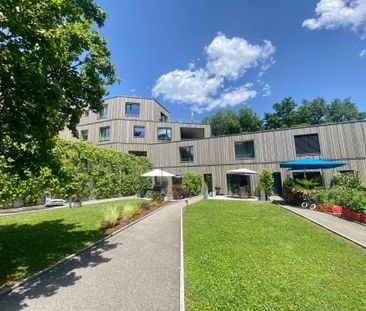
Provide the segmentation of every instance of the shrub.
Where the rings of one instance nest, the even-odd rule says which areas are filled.
[[[110,228],[114,227],[117,223],[118,222],[119,212],[117,206],[113,206],[106,208],[104,214],[104,218],[102,222],[102,228]]]
[[[332,178],[331,183],[331,187],[342,187],[347,188],[360,190],[364,190],[365,186],[360,177],[352,174],[344,174],[336,173]]]
[[[175,200],[184,199],[186,196],[187,195],[185,189],[180,185],[173,185],[172,190],[173,188],[173,197]]]
[[[122,214],[125,220],[127,220],[136,215],[140,214],[140,210],[138,206],[128,205],[123,208]]]
[[[267,197],[271,196],[273,194],[273,190],[274,180],[272,171],[267,169],[262,169],[259,178],[259,189],[263,191],[265,191]]]
[[[199,194],[201,190],[202,183],[201,174],[200,174],[196,172],[187,172],[183,174],[182,186],[186,193],[192,196],[195,196]]]
[[[152,201],[158,203],[158,204],[162,202],[163,201],[163,197],[161,193],[157,191],[153,191],[152,194]]]
[[[146,202],[144,202],[140,205],[140,209],[146,211],[150,210],[151,208],[151,207],[150,203]]]

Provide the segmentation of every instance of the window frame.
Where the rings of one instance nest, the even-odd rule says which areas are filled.
[[[252,140],[238,141],[234,142],[234,147],[235,159],[239,160],[246,159],[254,159],[256,154],[255,151],[255,144],[254,139],[250,139]],[[247,155],[242,156],[238,156],[237,151],[237,145],[241,144],[245,144],[246,143],[252,143],[253,149],[253,156]]]
[[[88,141],[89,135],[88,137],[89,130],[87,129],[83,129],[85,130],[80,130],[80,140],[83,141]],[[83,137],[83,133],[85,133],[86,131],[86,139],[83,139],[84,135]]]
[[[146,129],[145,126],[134,125],[133,128],[133,134],[134,138],[145,138]],[[141,136],[135,135],[135,130],[136,128],[140,128],[143,129],[143,136]]]
[[[157,130],[157,137],[158,141],[172,141],[172,128],[170,127],[158,127]],[[166,131],[166,135],[167,139],[160,139],[159,136],[159,130],[163,130],[164,128]],[[168,135],[168,133],[167,135],[169,129],[170,133],[170,140]]]
[[[110,141],[111,131],[110,126],[102,126],[104,127],[100,127],[99,130],[99,142],[106,142]],[[105,129],[109,129],[108,135],[108,139],[102,139],[102,130],[104,130]]]
[[[303,156],[321,155],[321,151],[319,135],[318,133],[311,133],[309,134],[304,134],[294,135],[295,152],[296,156],[300,157]],[[297,143],[299,143],[297,140],[297,138],[304,137],[308,137],[311,136],[315,136],[317,137],[317,141],[318,147],[319,152],[306,152],[300,153],[298,152]]]
[[[141,105],[140,103],[126,102],[125,105],[125,115],[126,117],[130,117],[139,118],[141,113]],[[130,106],[138,106],[138,114],[133,114],[130,112],[128,112],[127,107]],[[128,111],[132,111],[131,109]]]
[[[98,119],[106,119],[108,115],[108,104],[104,104],[106,105],[103,105],[103,107],[98,113]],[[102,115],[102,113],[101,115],[102,111],[105,111],[105,114]]]
[[[192,145],[188,145],[190,146],[180,146],[179,149],[180,162],[185,163],[189,163],[194,162],[194,146]],[[183,160],[182,157],[182,150],[185,149],[186,149],[189,148],[191,153],[191,158],[187,160]]]

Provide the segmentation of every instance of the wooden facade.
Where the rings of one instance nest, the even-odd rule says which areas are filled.
[[[337,171],[352,170],[366,180],[366,121],[359,121],[284,129],[239,134],[220,137],[211,137],[211,130],[209,125],[187,123],[169,122],[169,112],[155,100],[124,97],[115,97],[104,101],[108,107],[105,118],[100,118],[98,114],[92,113],[82,118],[78,127],[78,131],[88,130],[87,141],[94,144],[120,151],[144,151],[151,160],[155,168],[162,168],[175,174],[180,175],[187,171],[196,171],[202,174],[212,174],[213,187],[220,187],[222,193],[228,193],[228,170],[243,168],[259,171],[263,168],[268,168],[279,174],[282,181],[292,173],[279,167],[280,162],[303,158],[307,156],[312,157],[346,162],[348,164],[338,169],[323,170],[324,184],[329,185],[331,176]],[[320,153],[308,155],[296,153],[295,142],[295,136],[317,134],[320,149]],[[253,141],[254,147],[254,155],[246,158],[237,158],[235,152],[235,143]],[[136,103],[140,105],[139,117],[130,117],[125,115],[125,107],[127,103]],[[189,147],[193,146],[193,161],[182,161],[179,147]],[[171,141],[158,141],[158,128],[171,128]],[[203,134],[201,138],[182,139],[182,129],[196,131],[200,130]],[[110,127],[110,136],[108,141],[100,141],[100,131],[102,127]],[[134,137],[134,126],[144,127],[145,131],[144,137]],[[258,182],[258,176],[255,175],[251,177],[251,191],[255,192]],[[61,133],[63,138],[72,139],[70,131],[66,130]],[[168,120],[160,121],[162,113]]]

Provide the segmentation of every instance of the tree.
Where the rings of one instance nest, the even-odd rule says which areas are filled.
[[[259,176],[259,189],[263,191],[265,191],[267,199],[273,194],[273,191],[274,179],[272,171],[268,169],[262,169]]]
[[[343,100],[343,101],[339,99],[336,99],[328,106],[327,111],[326,121],[329,122],[340,122],[365,119],[366,117],[366,113],[364,112],[359,112],[358,108],[356,104],[352,102],[350,98],[347,98]]]
[[[305,99],[302,101],[302,105],[298,108],[298,113],[297,111],[298,118],[297,123],[303,125],[312,125],[324,123],[327,111],[327,104],[324,98],[320,97],[318,97],[310,101],[309,101]]]
[[[258,115],[255,113],[251,107],[247,107],[239,109],[238,114],[239,121],[240,127],[240,132],[254,132],[260,130],[262,127],[262,122]]]
[[[0,5],[0,154],[4,156],[8,169],[21,172],[27,169],[36,170],[36,168],[50,161],[50,151],[55,144],[53,138],[66,126],[77,136],[76,126],[83,112],[87,110],[98,111],[102,106],[102,97],[107,94],[106,86],[116,82],[115,68],[110,61],[110,53],[106,46],[106,40],[100,36],[97,27],[102,27],[107,15],[94,0],[41,0],[37,1],[27,0],[1,0]]]
[[[219,136],[231,134],[240,133],[241,129],[238,116],[234,111],[229,109],[227,110],[220,110],[215,114],[209,117],[205,117],[203,120],[203,123],[210,124],[213,136]]]
[[[284,128],[292,127],[297,125],[298,115],[296,109],[297,105],[291,97],[286,97],[281,102],[273,104],[274,113],[265,113],[265,119],[264,117],[265,124],[265,128],[269,129]]]
[[[184,189],[189,195],[194,196],[198,195],[200,193],[202,184],[202,177],[199,173],[195,172],[185,172],[183,176],[182,185]]]

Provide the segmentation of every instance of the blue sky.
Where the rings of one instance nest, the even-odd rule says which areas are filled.
[[[282,0],[224,0],[132,0],[116,1],[98,0],[99,4],[107,11],[109,17],[101,32],[107,39],[118,74],[122,79],[121,83],[110,87],[110,96],[121,95],[144,97],[154,97],[170,111],[172,120],[189,121],[191,108],[196,111],[196,121],[200,121],[203,116],[214,113],[217,109],[230,107],[235,110],[247,105],[261,115],[266,111],[271,111],[272,104],[289,95],[299,101],[304,98],[310,99],[320,95],[328,99],[351,97],[359,106],[361,110],[366,110],[366,55],[361,56],[366,47],[366,0],[308,0],[304,1]]]

